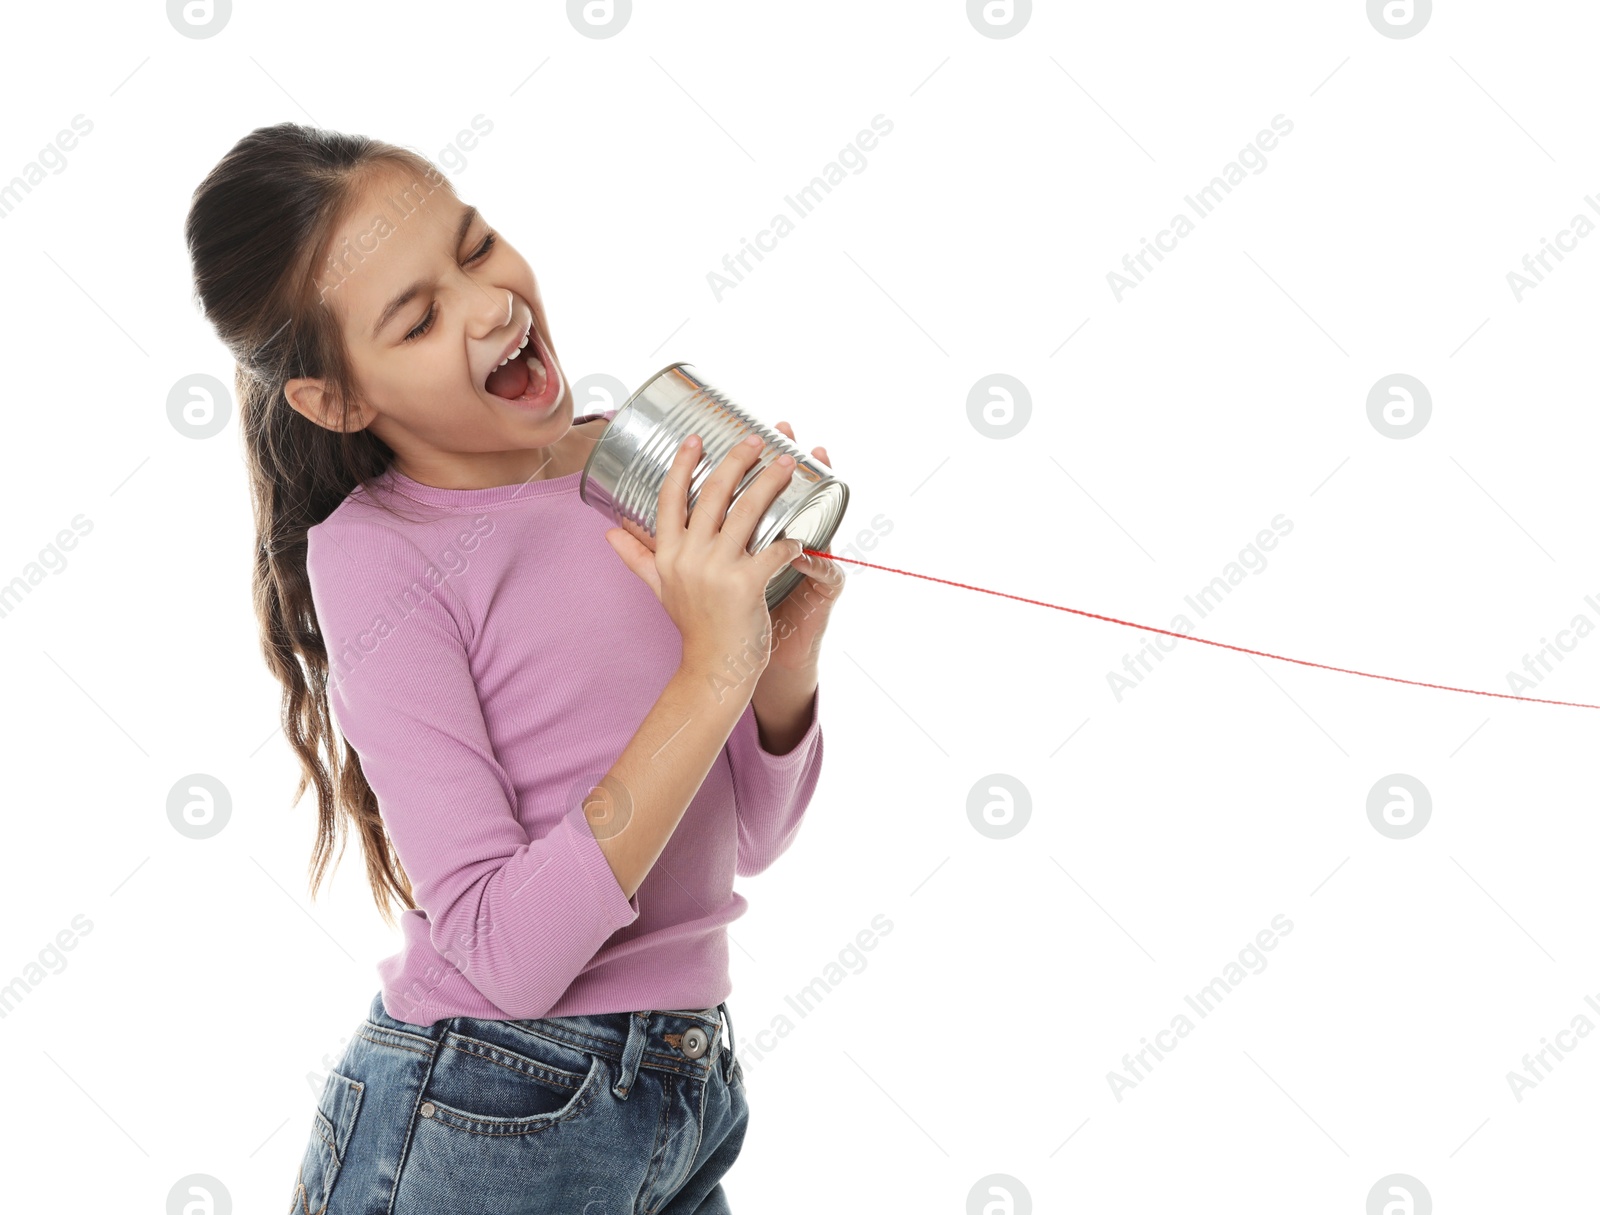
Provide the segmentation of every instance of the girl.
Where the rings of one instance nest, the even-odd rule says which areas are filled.
[[[687,489],[703,455],[694,436],[677,451],[659,497],[654,551],[577,498],[580,469],[615,410],[577,418],[530,265],[422,156],[387,143],[284,123],[243,137],[197,187],[185,229],[200,306],[238,362],[237,386],[257,531],[254,592],[266,661],[283,685],[283,728],[303,767],[295,801],[314,783],[320,819],[310,878],[314,898],[336,836],[355,826],[381,915],[400,902],[403,949],[378,965],[382,983],[320,1095],[291,1200],[298,1215],[414,1215],[442,1211],[684,1214],[728,1211],[721,1179],[740,1152],[749,1113],[733,1045],[726,927],[747,909],[732,880],[764,871],[793,843],[823,759],[817,680],[820,641],[844,576],[788,538],[748,554],[753,526],[793,473],[789,456],[771,462],[734,502],[733,490],[760,457],[760,441],[729,451],[705,480],[690,517]],[[791,560],[808,577],[769,614],[763,588]]]

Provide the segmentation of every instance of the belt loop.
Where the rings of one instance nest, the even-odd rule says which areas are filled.
[[[718,1006],[727,1025],[728,1033],[726,1044],[727,1052],[727,1059],[724,1069],[724,1083],[731,1083],[733,1072],[736,1062],[734,1035],[731,1017],[726,1000]]]
[[[633,1012],[630,1017],[629,1032],[622,1056],[618,1081],[613,1088],[614,1095],[623,1101],[627,1098],[644,1052],[648,1036],[648,1027],[652,1012],[647,1010]]]

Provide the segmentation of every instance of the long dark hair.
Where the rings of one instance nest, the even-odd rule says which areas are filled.
[[[319,820],[308,880],[313,901],[330,861],[337,867],[352,822],[359,833],[373,896],[385,921],[393,926],[392,901],[414,909],[411,885],[382,823],[375,794],[365,779],[358,755],[337,730],[329,711],[327,648],[315,615],[306,568],[308,529],[326,518],[353,489],[388,470],[394,450],[369,430],[330,430],[303,417],[284,397],[285,384],[294,377],[324,377],[339,415],[348,422],[357,393],[338,320],[317,284],[333,235],[374,174],[400,169],[433,190],[450,184],[426,158],[411,150],[374,139],[286,122],[256,129],[235,143],[194,191],[185,229],[198,305],[236,361],[235,380],[255,528],[252,590],[263,656],[282,686],[281,725],[302,766],[291,806],[315,785]]]

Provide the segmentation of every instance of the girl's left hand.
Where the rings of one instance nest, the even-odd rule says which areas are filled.
[[[845,574],[835,561],[803,553],[790,564],[805,573],[805,578],[770,612],[773,628],[773,639],[769,665],[791,672],[815,672],[822,638],[833,605],[844,587]],[[796,438],[788,422],[779,421],[775,427],[793,442]],[[825,447],[812,448],[812,455],[832,467]]]

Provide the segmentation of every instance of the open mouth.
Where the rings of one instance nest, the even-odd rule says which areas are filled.
[[[549,382],[549,371],[544,359],[542,345],[535,325],[530,327],[529,338],[522,348],[507,361],[490,372],[483,386],[486,391],[508,401],[537,399],[545,390]]]

